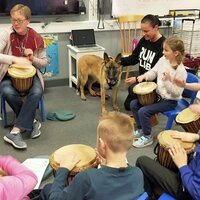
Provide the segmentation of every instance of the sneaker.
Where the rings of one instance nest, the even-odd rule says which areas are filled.
[[[139,139],[143,134],[142,133],[142,129],[136,129],[133,134],[134,134],[135,139]]]
[[[133,146],[139,148],[140,148],[154,144],[153,143],[153,138],[152,137],[148,138],[150,137],[141,136],[137,141],[133,142]]]
[[[33,139],[39,137],[41,134],[40,127],[41,129],[41,123],[39,121],[35,120],[33,124],[33,129],[31,133],[31,138]]]
[[[26,143],[23,139],[21,135],[21,133],[14,134],[8,133],[4,136],[4,140],[9,143],[11,144],[16,148],[21,149],[25,149],[27,148],[27,144]]]

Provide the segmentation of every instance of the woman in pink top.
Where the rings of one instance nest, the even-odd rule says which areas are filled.
[[[5,171],[5,176],[1,176],[0,179],[0,199],[3,200],[23,200],[28,199],[30,198],[26,195],[28,194],[32,191],[37,183],[37,177],[34,173],[19,162],[17,160],[10,156],[0,156],[0,170],[1,168],[4,173]]]

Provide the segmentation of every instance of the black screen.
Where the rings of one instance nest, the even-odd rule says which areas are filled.
[[[3,15],[9,15],[10,9],[15,5],[20,3],[26,5],[31,9],[32,15],[42,15],[67,14],[78,14],[79,12],[79,1],[77,0],[0,0],[0,14]]]

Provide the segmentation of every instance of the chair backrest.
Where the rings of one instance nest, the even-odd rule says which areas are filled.
[[[187,90],[189,89],[184,89],[183,93],[183,97],[191,98],[190,99],[190,100],[189,104],[193,104],[197,94],[197,91]],[[186,82],[189,83],[197,83],[199,82],[199,78],[195,75],[189,72],[188,71],[187,76]]]
[[[120,16],[117,18],[118,26],[119,24],[120,33],[121,49],[121,53],[125,55],[125,54],[129,55],[128,54],[132,53],[132,47],[133,39],[136,39],[137,33],[137,23],[141,23],[140,22],[143,17],[142,15],[129,15],[125,16]]]

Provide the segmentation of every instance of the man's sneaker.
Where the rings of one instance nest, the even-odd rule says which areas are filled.
[[[143,134],[142,133],[142,129],[136,129],[133,134],[134,134],[134,138],[137,139],[139,139]]]
[[[26,143],[23,139],[20,133],[14,134],[8,133],[4,136],[4,140],[9,143],[11,144],[16,148],[21,149],[25,149],[27,148],[27,144]]]
[[[133,142],[133,146],[139,148],[145,147],[153,144],[153,137],[149,137],[141,136],[137,141]]]
[[[31,133],[31,138],[33,139],[39,137],[41,134],[40,127],[41,129],[41,123],[39,121],[35,120],[33,124],[33,129]]]

